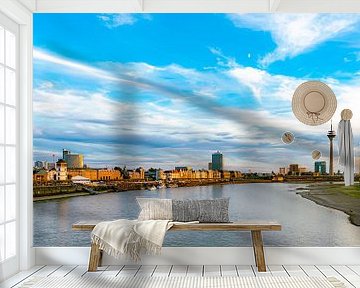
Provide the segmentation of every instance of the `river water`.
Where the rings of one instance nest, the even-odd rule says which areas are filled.
[[[34,246],[90,246],[90,232],[77,232],[71,231],[71,226],[74,222],[93,219],[100,220],[108,220],[124,218],[129,219],[136,219],[139,212],[135,197],[152,197],[182,199],[204,199],[230,197],[230,203],[229,212],[231,221],[240,220],[275,220],[282,224],[283,228],[281,232],[264,232],[264,244],[268,246],[289,246],[293,247],[330,246],[360,246],[360,227],[355,226],[350,223],[346,214],[336,210],[320,206],[296,194],[295,188],[303,186],[296,184],[272,183],[253,183],[249,184],[218,185],[194,187],[173,188],[150,191],[146,190],[123,192],[36,202],[34,204]],[[222,247],[251,246],[250,232],[179,232],[175,231],[166,233],[164,246],[209,247]]]

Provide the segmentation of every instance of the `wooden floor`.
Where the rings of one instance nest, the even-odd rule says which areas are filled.
[[[306,276],[335,277],[347,285],[347,287],[360,287],[360,265],[336,266],[309,266],[303,265],[295,266],[267,266],[268,272],[258,272],[255,266],[241,266],[237,265],[225,266],[220,266],[216,265],[210,266],[143,266],[135,265],[131,266],[127,265],[125,266],[106,266],[100,267],[98,272],[87,272],[87,266],[36,266],[27,271],[21,272],[4,282],[0,283],[0,288],[7,288],[18,287],[28,278],[32,276],[55,277],[97,277],[110,276],[117,277],[121,276],[130,277],[144,276],[153,277],[168,277],[181,276],[185,277],[218,276],[248,276],[252,277],[279,276],[293,277],[298,276]]]

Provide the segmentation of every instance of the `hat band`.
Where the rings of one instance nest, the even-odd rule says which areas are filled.
[[[323,120],[323,119],[318,116],[320,116],[320,112],[312,112],[307,110],[307,114],[309,119],[310,117],[313,121],[315,123],[320,120],[320,121]]]

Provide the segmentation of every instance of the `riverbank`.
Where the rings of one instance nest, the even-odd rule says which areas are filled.
[[[38,187],[34,187],[34,193],[33,200],[34,202],[66,198],[84,196],[89,196],[97,194],[102,194],[114,192],[122,192],[142,190],[146,190],[150,187],[154,186],[158,183],[155,181],[150,182],[117,182],[96,187],[90,187],[93,193],[89,193],[89,191],[85,191],[84,187],[80,185],[64,185],[45,187],[47,186]],[[260,183],[272,183],[272,180],[256,179],[241,179],[239,180],[209,180],[174,181],[171,183],[177,187],[190,187],[205,186],[218,185],[237,184]]]
[[[343,183],[317,183],[309,185],[304,188],[299,188],[297,194],[320,205],[342,211],[348,215],[351,223],[357,226],[360,226],[360,186],[357,182],[354,186],[345,187]]]
[[[37,197],[33,197],[33,202],[43,201],[60,199],[67,198],[84,196],[88,196],[95,195],[95,194],[91,194],[87,192],[77,192],[73,193],[61,194],[53,195],[41,196]],[[102,194],[114,192],[115,191],[109,190],[105,190],[103,191],[98,191],[96,194]]]

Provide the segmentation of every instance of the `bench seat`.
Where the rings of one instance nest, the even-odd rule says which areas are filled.
[[[280,231],[282,227],[279,223],[266,221],[240,221],[242,222],[220,223],[204,223],[174,224],[168,231],[251,231],[252,243],[254,252],[255,262],[259,272],[265,272],[266,268],[263,245],[262,235],[261,231]],[[97,245],[93,243],[91,247],[88,270],[91,272],[96,271],[101,262],[102,252]],[[92,231],[99,221],[80,221],[73,224],[71,228],[75,231]]]

